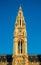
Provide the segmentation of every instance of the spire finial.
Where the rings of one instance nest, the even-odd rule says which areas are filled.
[[[22,10],[22,7],[20,3],[20,8],[18,9]]]

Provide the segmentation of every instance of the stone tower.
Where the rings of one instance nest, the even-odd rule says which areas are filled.
[[[26,30],[26,25],[23,14],[21,6],[20,6],[17,18],[16,19],[14,33],[14,48],[13,46],[14,49],[13,50],[14,54],[12,55],[0,55],[0,65],[41,65],[41,55],[29,54],[31,55],[28,54],[27,56],[27,40],[26,35],[27,37]]]
[[[27,65],[27,41],[26,34],[27,36],[26,31],[26,25],[23,14],[21,6],[20,7],[18,13],[18,15],[16,19],[15,27],[14,34],[14,52],[12,65]]]
[[[26,45],[27,47],[26,41],[27,43],[26,34],[26,28],[25,21],[23,15],[22,9],[21,6],[20,6],[18,14],[15,25],[14,36],[14,54],[17,55],[25,55],[27,52],[27,48]]]

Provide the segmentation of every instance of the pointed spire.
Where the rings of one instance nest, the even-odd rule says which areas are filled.
[[[19,10],[22,10],[22,7],[21,4]]]
[[[17,27],[21,26],[22,28],[22,25],[25,26],[25,22],[22,9],[21,5],[20,5],[17,18],[16,21],[16,26],[19,26]]]
[[[23,16],[22,7],[21,5],[20,5],[18,13],[19,17]]]

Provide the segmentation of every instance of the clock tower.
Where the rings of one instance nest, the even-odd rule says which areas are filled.
[[[20,6],[17,18],[16,19],[15,27],[14,34],[14,54],[17,55],[25,55],[27,52],[27,44],[26,31],[26,26],[23,14],[21,6]]]
[[[23,14],[22,9],[21,5],[18,12],[18,15],[16,19],[14,32],[14,51],[13,49],[14,53],[13,58],[14,56],[13,60],[13,64],[11,65],[27,65],[27,36],[26,29],[26,25]]]

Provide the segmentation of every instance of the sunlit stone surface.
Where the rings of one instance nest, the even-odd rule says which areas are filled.
[[[15,54],[9,55],[0,55],[0,65],[41,65],[41,55],[28,55],[27,52],[28,52],[27,49],[27,38],[26,25],[23,14],[21,6],[20,7],[18,13],[18,15],[16,19],[15,27],[14,32],[14,41],[13,45],[14,43],[13,47],[14,45],[13,49],[14,47],[13,52]]]

